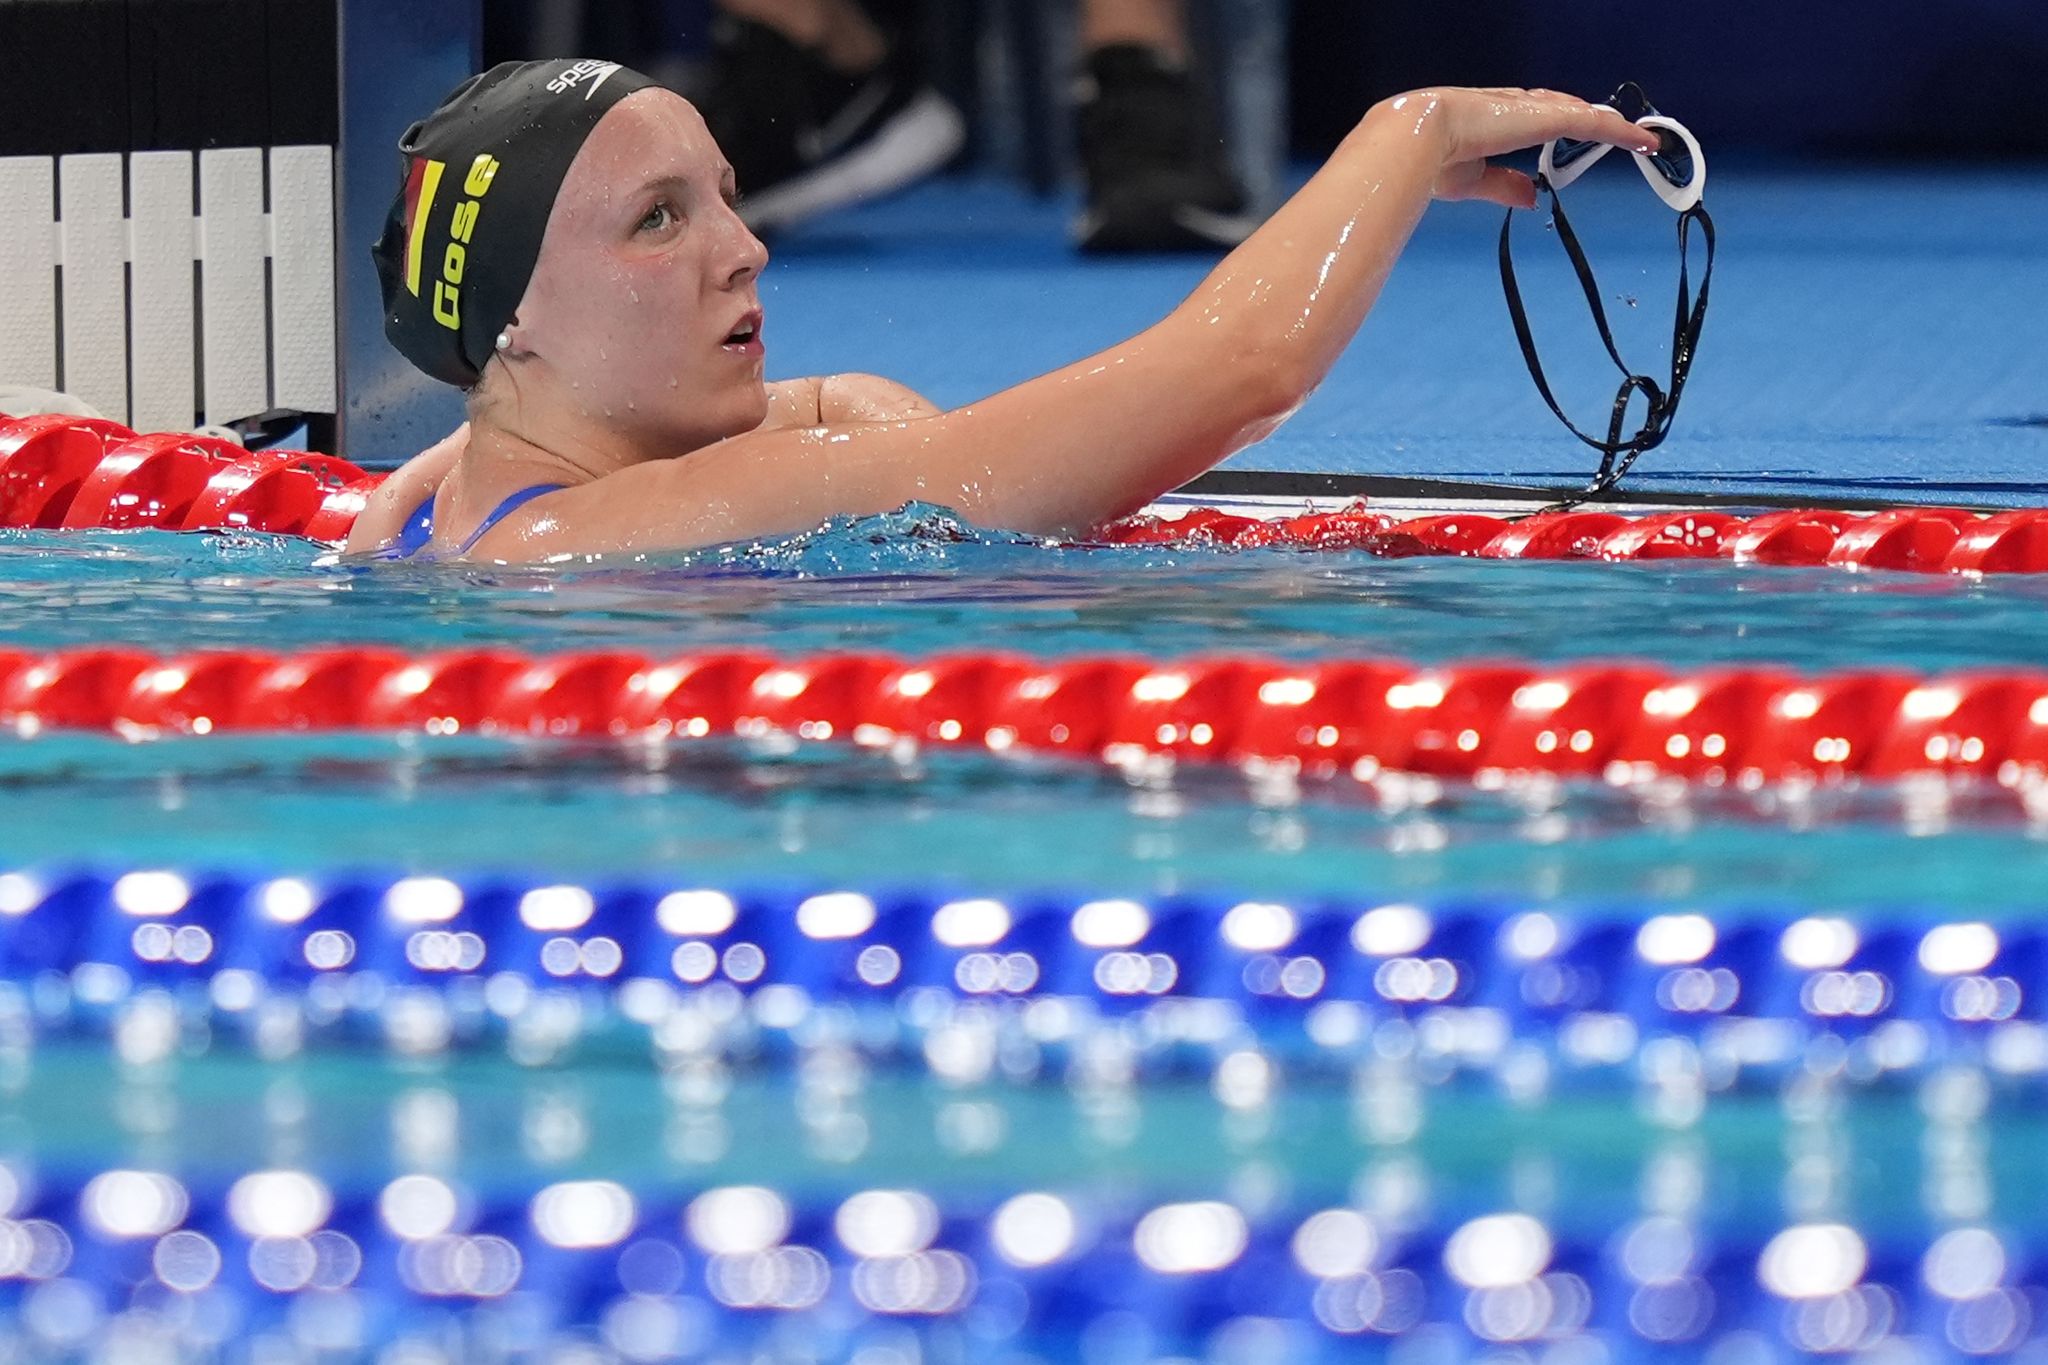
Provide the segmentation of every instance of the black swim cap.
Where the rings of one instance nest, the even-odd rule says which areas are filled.
[[[372,254],[380,277],[388,338],[401,353],[434,379],[465,388],[477,384],[498,335],[514,316],[533,273],[555,197],[578,151],[605,114],[628,95],[656,84],[646,76],[610,62],[555,60],[501,64],[457,87],[430,116],[409,128],[401,140],[401,188]]]

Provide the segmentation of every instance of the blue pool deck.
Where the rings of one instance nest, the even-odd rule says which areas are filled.
[[[1840,166],[1714,167],[1707,196],[1721,246],[1701,353],[1671,440],[1640,465],[1632,486],[1648,491],[2028,505],[2048,504],[2048,165],[1905,169]],[[1118,341],[1163,315],[1199,281],[1208,265],[1198,258],[1084,262],[1065,243],[1072,201],[1035,199],[1005,184],[948,179],[802,228],[778,241],[766,288],[771,376],[862,369],[899,377],[947,405],[969,401]],[[1557,484],[1582,479],[1596,461],[1543,408],[1513,340],[1495,260],[1502,211],[1477,204],[1433,207],[1361,334],[1313,401],[1279,435],[1233,460],[1232,468]],[[1666,375],[1677,266],[1674,220],[1629,169],[1605,167],[1567,191],[1567,210],[1593,258],[1625,356],[1646,373]],[[1546,365],[1581,426],[1601,427],[1617,381],[1601,352],[1564,254],[1537,211],[1516,222],[1516,259]]]

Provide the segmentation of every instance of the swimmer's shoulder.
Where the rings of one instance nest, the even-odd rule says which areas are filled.
[[[938,415],[942,410],[932,401],[906,384],[883,376],[866,373],[845,373],[773,382],[767,386],[770,412],[758,430],[813,426],[821,424],[909,420]]]
[[[436,535],[436,551],[483,562],[526,563],[558,557],[693,547],[719,538],[698,539],[691,528],[702,514],[692,514],[703,484],[701,459],[713,446],[678,459],[647,462],[580,483],[523,482],[518,485],[494,483],[489,491],[461,487],[442,502],[447,512],[445,530]],[[751,440],[751,433],[720,446]]]
[[[914,471],[924,446],[909,435],[921,422],[894,420],[758,429],[707,445],[677,458],[648,461],[542,497],[478,539],[468,552],[469,559],[520,562],[601,554],[681,551],[808,530],[835,516],[881,514],[925,497],[925,483]]]
[[[450,435],[400,466],[373,491],[352,527],[344,552],[354,554],[380,552],[397,543],[422,506],[432,503],[441,486],[468,446],[469,428],[467,422]]]

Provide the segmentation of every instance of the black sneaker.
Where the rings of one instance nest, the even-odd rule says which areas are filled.
[[[898,43],[874,72],[847,77],[770,27],[726,18],[717,24],[714,79],[702,109],[714,136],[735,168],[741,193],[740,214],[756,232],[771,232],[828,211],[886,195],[938,170],[955,156],[965,141],[965,123],[957,108],[917,78]]]
[[[1207,99],[1189,71],[1151,48],[1116,44],[1089,55],[1079,87],[1077,124],[1088,202],[1075,232],[1079,247],[1088,252],[1220,251],[1236,246],[1257,226],[1244,191],[1227,166],[1222,140]]]

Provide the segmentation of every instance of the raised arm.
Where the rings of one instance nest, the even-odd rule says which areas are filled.
[[[561,495],[547,513],[497,530],[475,549],[483,557],[528,558],[557,553],[674,548],[803,529],[835,514],[881,512],[915,499],[948,506],[980,524],[1046,534],[1078,533],[1142,505],[1271,432],[1304,403],[1356,332],[1431,197],[1476,198],[1525,207],[1535,203],[1529,179],[1484,159],[1565,136],[1648,150],[1653,138],[1612,110],[1547,91],[1416,91],[1376,106],[1311,181],[1164,320],[1117,347],[969,406],[928,419],[756,431],[677,460],[649,462]]]

